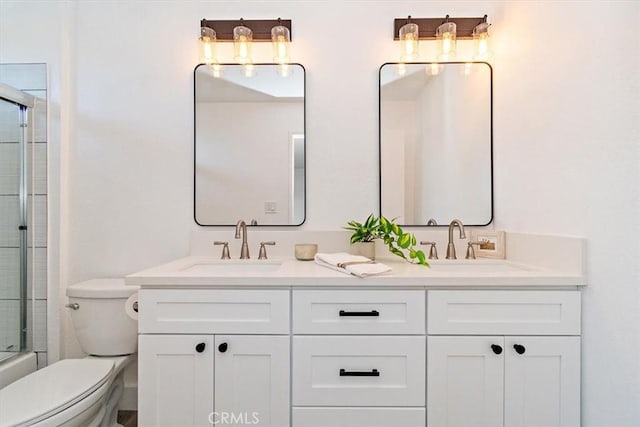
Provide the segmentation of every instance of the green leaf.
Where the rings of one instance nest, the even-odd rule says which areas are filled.
[[[417,253],[416,254],[420,264],[429,266],[428,265],[428,262],[427,264],[426,259],[424,252],[420,250],[415,252]]]
[[[398,239],[398,244],[401,248],[405,249],[409,248],[409,247],[411,243],[411,235],[409,234],[403,234],[405,235],[400,235],[400,237]]]

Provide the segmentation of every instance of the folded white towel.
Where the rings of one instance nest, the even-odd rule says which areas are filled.
[[[315,262],[320,265],[326,267],[342,272],[360,277],[365,277],[388,273],[393,270],[385,264],[377,263],[368,258],[362,256],[345,253],[334,253],[330,254],[324,253],[317,253],[314,258]]]

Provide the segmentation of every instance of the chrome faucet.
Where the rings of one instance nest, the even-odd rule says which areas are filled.
[[[462,239],[466,238],[465,232],[464,230],[464,226],[460,220],[454,218],[449,225],[449,236],[447,250],[446,255],[446,259],[457,259],[456,254],[455,246],[453,242],[453,230],[456,225],[459,227],[460,233],[459,237]]]
[[[241,219],[237,222],[235,230],[235,239],[239,239],[242,233],[242,242],[240,259],[249,259],[250,257],[249,253],[249,249],[247,241],[247,226],[244,220]]]

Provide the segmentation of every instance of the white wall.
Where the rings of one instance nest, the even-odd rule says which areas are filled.
[[[499,55],[494,65],[495,103],[495,159],[496,227],[513,230],[581,235],[588,237],[588,264],[589,286],[583,291],[583,426],[640,426],[640,280],[638,267],[640,255],[640,179],[638,173],[640,161],[640,91],[639,87],[640,45],[637,29],[640,7],[638,2],[509,2],[500,14]],[[607,26],[615,22],[616,31],[608,32]]]
[[[0,62],[44,61],[51,64],[52,101],[61,118],[55,130],[61,156],[51,158],[62,185],[58,219],[52,225],[60,234],[60,273],[54,276],[64,290],[68,283],[93,277],[125,274],[187,254],[188,232],[196,228],[192,219],[192,73],[197,57],[198,22],[201,18],[286,17],[293,19],[293,57],[307,67],[308,212],[304,229],[336,229],[351,218],[363,218],[377,208],[378,186],[377,147],[378,66],[399,56],[391,37],[394,16],[477,16],[487,13],[493,23],[495,104],[495,167],[496,227],[502,229],[583,235],[589,238],[589,287],[584,291],[583,426],[632,426],[640,424],[640,326],[638,260],[640,254],[638,150],[639,42],[636,26],[640,11],[637,2],[338,1],[253,2],[249,0],[205,2],[0,2]],[[343,30],[364,19],[356,36],[345,42]],[[65,355],[77,354],[77,348],[65,337]],[[260,59],[269,60],[269,49],[265,48]]]

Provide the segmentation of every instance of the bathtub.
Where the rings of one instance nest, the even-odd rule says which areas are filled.
[[[36,354],[32,352],[27,353],[22,353],[0,363],[0,389],[22,377],[37,370],[37,361]]]

